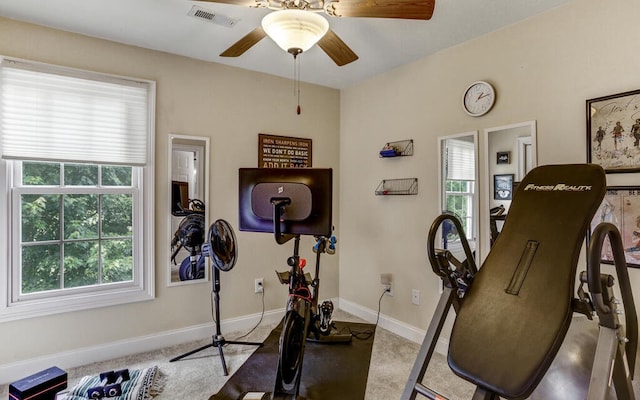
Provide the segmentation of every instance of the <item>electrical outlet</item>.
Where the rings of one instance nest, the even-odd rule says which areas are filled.
[[[263,284],[264,286],[263,278],[256,278],[254,282],[254,292],[257,293],[262,293],[264,288]]]
[[[412,303],[416,305],[419,305],[420,303],[420,291],[417,289],[412,289]]]
[[[392,274],[388,273],[382,273],[380,277],[381,286],[383,290],[384,290],[386,295],[391,296],[393,296],[392,281]]]

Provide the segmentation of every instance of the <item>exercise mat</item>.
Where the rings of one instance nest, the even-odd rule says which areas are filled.
[[[354,336],[350,343],[322,343],[310,342],[306,343],[299,395],[308,400],[345,399],[353,400],[364,399],[374,336],[375,326],[370,324],[336,321],[337,333],[353,332]],[[281,323],[269,334],[262,347],[258,348],[224,385],[217,394],[211,396],[209,400],[236,400],[246,392],[273,392],[278,362],[279,346],[279,338],[282,327]]]

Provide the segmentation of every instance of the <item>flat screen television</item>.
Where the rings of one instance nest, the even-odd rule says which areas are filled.
[[[280,228],[282,234],[299,235],[330,236],[332,232],[332,169],[312,168],[239,168],[239,230],[244,231],[274,233],[274,201],[284,201],[286,204],[280,217]]]

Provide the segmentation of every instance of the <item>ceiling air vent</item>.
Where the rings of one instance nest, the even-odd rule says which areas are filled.
[[[194,5],[190,10],[188,14],[189,16],[213,23],[224,26],[229,27],[233,27],[238,21],[237,19],[233,19],[229,17],[225,16],[221,14],[217,14],[215,11],[198,6]]]

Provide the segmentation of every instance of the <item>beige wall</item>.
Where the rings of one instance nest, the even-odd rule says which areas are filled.
[[[636,21],[640,11],[640,2],[633,0],[579,0],[518,24],[444,51],[342,91],[340,155],[342,166],[340,199],[341,221],[340,297],[375,311],[380,291],[380,273],[389,272],[394,276],[394,296],[382,299],[382,313],[412,326],[425,329],[435,308],[438,294],[438,282],[427,263],[425,246],[428,227],[437,214],[437,136],[480,130],[480,146],[484,145],[483,129],[532,120],[537,120],[538,160],[540,164],[586,162],[585,100],[606,95],[640,88],[640,24]],[[493,110],[483,117],[473,118],[464,113],[461,107],[461,96],[467,85],[476,80],[487,80],[493,83],[497,92],[497,100]],[[374,190],[382,178],[418,177],[420,193],[416,196],[374,197]],[[414,156],[388,160],[378,158],[378,151],[387,141],[414,138]],[[619,174],[608,177],[610,183],[639,183],[638,174]],[[411,288],[419,289],[422,295],[420,307],[411,304]],[[632,270],[634,285],[640,292],[640,271]],[[489,188],[488,182],[480,182],[481,188]]]
[[[211,137],[210,193],[208,208],[212,219],[224,218],[237,228],[237,168],[257,166],[258,133],[304,137],[313,139],[313,166],[334,168],[335,196],[337,202],[340,93],[336,90],[312,85],[302,85],[302,115],[297,115],[292,81],[224,66],[113,43],[0,18],[0,54],[4,55],[84,69],[153,80],[157,82],[156,137],[156,227],[155,242],[156,272],[156,299],[148,302],[4,323],[0,323],[0,366],[46,355],[180,329],[211,322],[209,283],[172,287],[166,287],[170,234],[168,224],[168,136],[173,133]],[[254,278],[264,277],[267,310],[282,309],[286,301],[286,288],[277,283],[274,269],[286,270],[286,259],[292,252],[292,243],[278,247],[272,235],[240,232],[236,230],[239,248],[239,262],[233,270],[222,274],[221,311],[224,319],[259,313],[262,308],[260,295],[254,294]],[[321,296],[337,297],[338,259],[337,255],[323,258]],[[302,238],[301,255],[313,261],[312,238]],[[334,221],[338,221],[338,208],[334,207]]]

